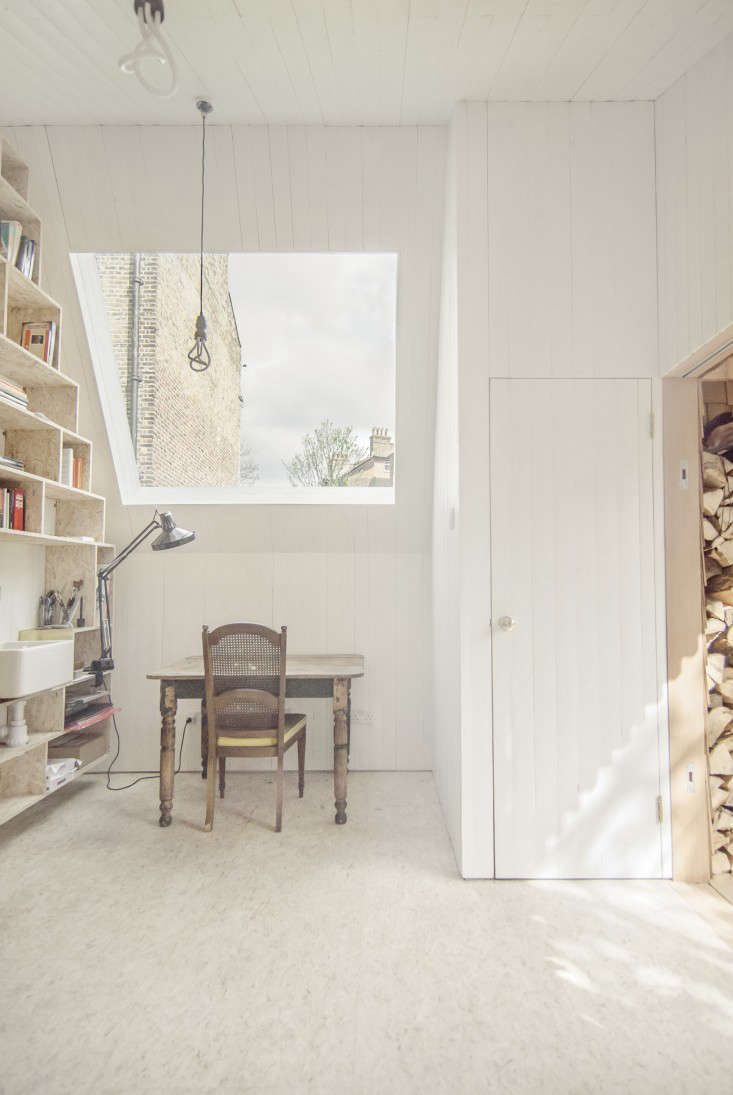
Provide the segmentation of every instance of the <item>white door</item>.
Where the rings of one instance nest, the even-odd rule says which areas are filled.
[[[662,877],[662,827],[659,822],[660,768],[655,623],[651,415],[651,383],[633,380],[497,380],[491,382],[491,484],[493,701],[496,877],[505,878]]]

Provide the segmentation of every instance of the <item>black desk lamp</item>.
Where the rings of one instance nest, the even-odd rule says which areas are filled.
[[[91,662],[90,668],[96,674],[95,683],[101,686],[103,673],[114,668],[114,662],[112,656],[112,646],[108,583],[110,574],[156,529],[162,530],[150,546],[156,551],[182,546],[195,540],[195,532],[190,531],[177,527],[170,512],[159,513],[156,509],[153,519],[139,534],[108,563],[99,568],[97,576],[97,601],[99,617],[100,643],[100,658]]]

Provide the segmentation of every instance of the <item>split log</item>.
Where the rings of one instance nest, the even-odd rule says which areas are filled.
[[[706,426],[705,449],[709,452],[723,454],[733,449],[733,416],[728,412],[724,412]],[[727,417],[728,421],[718,421]]]
[[[707,616],[715,619],[723,623],[725,622],[725,614],[723,602],[718,598],[708,598],[705,603]]]
[[[725,804],[728,796],[726,788],[721,786],[713,788],[711,780],[711,805],[713,810],[716,810]]]
[[[711,748],[723,735],[726,731],[733,730],[733,711],[723,706],[715,708],[707,713],[706,718],[706,728],[708,747]]]
[[[711,517],[715,515],[723,499],[724,493],[722,489],[715,489],[703,492],[703,511],[706,515]]]
[[[733,589],[733,576],[721,570],[721,573],[708,579],[706,583],[706,594],[712,594]],[[728,604],[723,597],[718,598]]]
[[[717,683],[717,690],[722,697],[723,701],[726,706],[733,706],[733,680],[725,680],[725,679]],[[718,655],[714,655],[714,657],[718,657]],[[715,679],[713,676],[711,679]]]
[[[725,504],[718,507],[715,515],[722,534],[730,537],[733,524],[733,506],[727,503],[731,500],[727,499]]]
[[[714,852],[721,849],[727,845],[729,841],[729,834],[724,832],[718,832],[713,829],[711,836],[712,851]]]
[[[730,832],[733,828],[733,813],[723,807],[718,813],[713,816],[713,827],[715,831],[721,831]]]
[[[713,488],[726,488],[726,477],[722,458],[717,454],[711,452],[703,451],[702,456],[702,462],[703,484],[706,489]]]
[[[726,873],[730,873],[731,869],[731,863],[730,861],[723,851],[716,851],[712,857],[712,871],[713,875]]]
[[[723,707],[723,698],[717,693],[711,693],[708,698],[708,705],[710,710],[714,710]]]
[[[716,540],[711,548],[711,556],[723,567],[727,567],[733,565],[733,539],[722,537],[716,537]]]
[[[709,519],[705,518],[703,520],[703,535],[705,540],[709,542],[714,541],[718,538],[719,534],[718,530]],[[733,565],[728,563],[721,563],[721,566]]]
[[[717,576],[723,573],[723,569],[719,563],[710,557],[710,555],[706,554],[704,559],[705,571],[705,576],[706,582],[709,578]]]
[[[728,567],[733,565],[733,539],[716,536],[713,546],[711,548],[711,556],[723,567]]]
[[[708,676],[718,688],[725,701],[726,696],[730,693],[731,702],[733,702],[733,682],[726,682],[724,677],[726,660],[725,655],[714,653],[709,653],[707,657],[707,672]]]
[[[724,743],[718,742],[711,751],[709,757],[709,770],[712,775],[726,776],[733,774],[733,759],[728,749]]]

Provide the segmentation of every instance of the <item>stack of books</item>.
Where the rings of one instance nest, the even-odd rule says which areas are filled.
[[[70,486],[81,489],[83,488],[83,468],[84,462],[82,458],[75,457],[73,449],[69,446],[64,446],[62,450],[61,473],[61,482],[63,485]]]
[[[0,491],[0,529],[10,529],[18,531],[25,531],[25,493],[22,488],[10,487],[2,487]]]
[[[26,409],[28,406],[28,397],[24,389],[15,382],[1,375],[0,376],[0,397],[4,400]]]
[[[34,272],[37,249],[37,242],[24,234],[20,222],[12,220],[0,220],[0,252],[6,257],[8,262],[17,267],[25,276],[32,278]]]
[[[26,322],[22,323],[21,343],[22,347],[35,355],[45,362],[52,363],[56,337],[56,323],[52,320],[42,322]]]

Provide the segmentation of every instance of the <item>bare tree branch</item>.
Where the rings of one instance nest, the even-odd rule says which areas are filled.
[[[293,486],[345,486],[347,474],[356,463],[365,458],[366,450],[361,447],[352,427],[337,427],[327,418],[313,431],[304,437],[301,452],[295,455],[290,462],[283,462]]]

